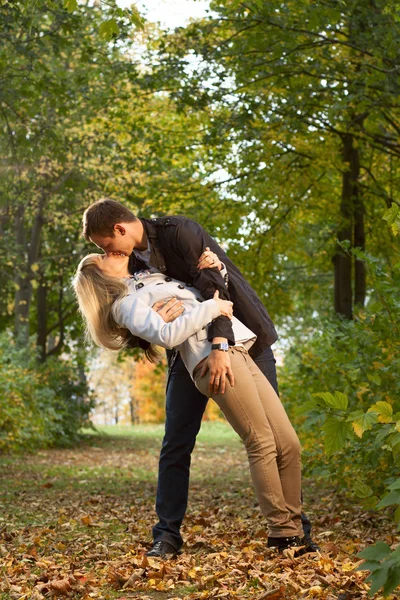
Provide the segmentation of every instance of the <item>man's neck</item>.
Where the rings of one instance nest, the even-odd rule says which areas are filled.
[[[138,219],[136,223],[137,231],[137,241],[135,242],[134,249],[142,251],[147,250],[148,246],[148,240],[146,232],[144,227],[141,221]]]

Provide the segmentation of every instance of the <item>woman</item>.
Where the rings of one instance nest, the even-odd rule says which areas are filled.
[[[220,300],[217,291],[213,299],[205,301],[195,288],[150,269],[131,276],[128,270],[128,257],[121,255],[91,254],[80,261],[74,281],[74,288],[90,335],[97,345],[112,350],[118,350],[129,345],[129,339],[132,334],[154,344],[168,348],[176,347],[197,388],[205,395],[209,395],[208,378],[201,368],[212,348],[207,338],[207,324],[221,315],[231,318],[236,342],[229,350],[235,383],[227,381],[225,393],[211,393],[211,397],[217,402],[229,422],[245,443],[253,482],[261,510],[267,521],[269,534],[267,546],[282,549],[293,546],[302,546],[301,505],[301,469],[299,441],[280,401],[272,387],[250,357],[248,351],[257,336],[232,315],[232,302]],[[167,323],[150,306],[168,296],[175,297],[184,303],[185,312],[173,322]],[[305,543],[302,552],[315,551],[311,544]]]

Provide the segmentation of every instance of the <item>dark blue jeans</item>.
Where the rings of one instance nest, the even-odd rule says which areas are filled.
[[[155,542],[162,540],[167,541],[178,551],[184,542],[179,531],[187,508],[191,455],[201,423],[208,399],[198,391],[190,377],[179,355],[172,366],[167,385],[165,433],[160,454],[156,508],[159,521],[153,528],[153,536]],[[278,394],[275,361],[272,350],[269,348],[264,351],[254,360]],[[302,513],[303,530],[308,535],[311,531],[311,524],[308,518]]]

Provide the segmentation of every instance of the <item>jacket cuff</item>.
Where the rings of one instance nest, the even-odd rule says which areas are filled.
[[[235,345],[235,340],[231,320],[226,317],[222,316],[212,322],[208,329],[208,341],[211,342],[216,337],[222,337],[228,340],[229,345]]]

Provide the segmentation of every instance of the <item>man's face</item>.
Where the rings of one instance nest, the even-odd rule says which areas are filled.
[[[121,229],[116,229],[114,236],[109,236],[105,237],[97,235],[92,235],[90,238],[93,243],[108,255],[116,255],[121,254],[129,257],[133,251],[134,243],[132,236],[123,228]]]

